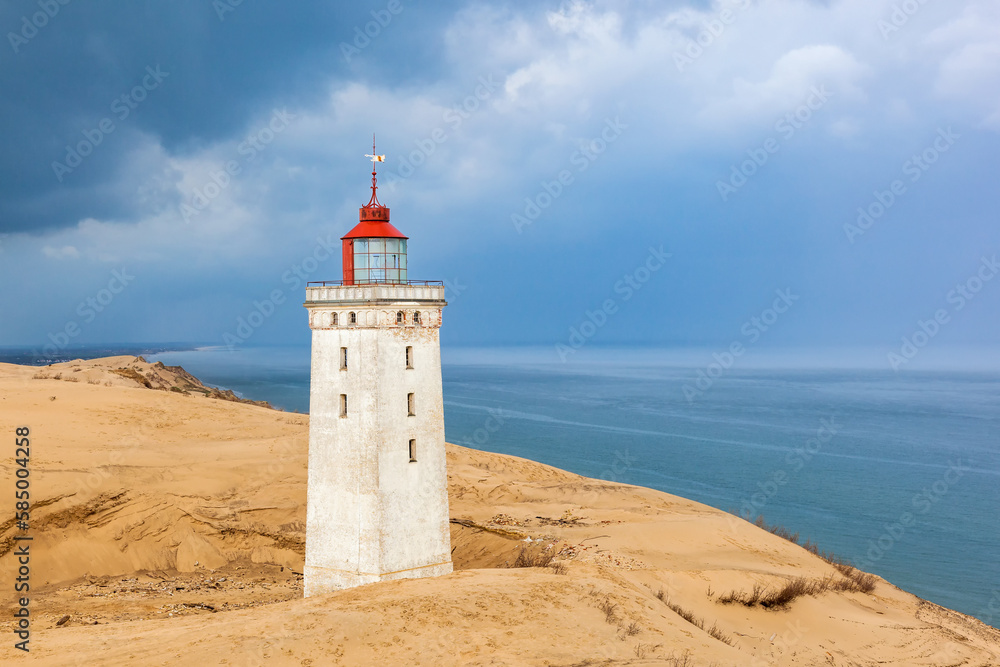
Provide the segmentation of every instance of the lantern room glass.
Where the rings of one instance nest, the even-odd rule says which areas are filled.
[[[355,284],[376,283],[405,283],[407,279],[407,239],[389,238],[366,238],[353,241],[354,279]]]

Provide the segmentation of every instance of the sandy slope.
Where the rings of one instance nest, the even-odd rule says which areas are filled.
[[[783,610],[720,604],[723,593],[760,584],[775,587],[795,577],[841,577],[831,565],[783,539],[709,507],[656,491],[588,479],[526,460],[450,446],[448,454],[455,574],[435,579],[392,582],[301,600],[308,417],[207,397],[190,376],[125,356],[42,369],[0,365],[0,430],[11,444],[16,425],[32,428],[32,635],[30,656],[12,648],[15,636],[5,631],[0,660],[55,665],[459,664],[518,665],[680,664],[685,654],[696,665],[1000,665],[1000,633],[973,619],[920,600],[880,580],[872,594],[832,592],[798,598]],[[13,522],[0,523],[0,575],[6,619],[13,608]],[[504,568],[527,545],[533,553],[555,553],[562,567]],[[6,518],[13,512],[13,457],[4,457],[0,468],[0,508]],[[655,594],[721,631],[727,644],[684,619]]]

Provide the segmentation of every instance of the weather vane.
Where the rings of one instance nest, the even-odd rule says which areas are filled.
[[[381,206],[377,199],[377,185],[376,162],[385,162],[385,155],[380,155],[376,153],[376,148],[375,135],[373,132],[373,154],[367,154],[364,156],[370,158],[373,164],[372,179],[372,197],[367,206]]]
[[[370,158],[373,164],[373,176],[375,172],[375,162],[385,162],[385,155],[377,155],[376,150],[375,136],[373,133],[373,154],[367,154],[364,156]]]

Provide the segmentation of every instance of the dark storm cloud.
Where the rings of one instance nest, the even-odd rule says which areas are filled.
[[[163,2],[85,2],[81,0],[20,0],[0,7],[0,127],[4,128],[5,149],[0,156],[0,232],[39,231],[73,225],[82,218],[123,219],[136,215],[134,199],[120,190],[127,186],[126,157],[147,134],[171,153],[181,154],[240,132],[253,114],[270,106],[308,106],[327,94],[330,81],[367,67],[387,83],[420,76],[422,51],[433,54],[435,41],[422,36],[420,26],[428,23],[431,11],[400,1],[390,13],[386,3],[297,2],[293,4],[238,2],[234,0]],[[350,59],[344,56],[343,42],[354,46],[355,28],[378,19],[387,38],[374,39]],[[409,51],[404,67],[379,70],[376,58],[394,51]],[[83,142],[82,152],[97,144],[89,155],[77,158],[73,149]]]
[[[785,289],[801,297],[791,315],[769,329],[762,345],[873,343],[890,350],[948,301],[945,295],[998,250],[996,169],[1000,124],[995,42],[1000,16],[988,0],[926,5],[896,33],[879,32],[896,0],[828,3],[678,2],[619,0],[411,4],[405,0],[287,5],[228,0],[115,6],[70,0],[15,51],[8,36],[50,0],[18,1],[0,11],[0,102],[6,150],[0,155],[0,276],[19,289],[0,292],[0,342],[45,341],[76,315],[77,304],[102,290],[115,270],[134,270],[136,280],[78,340],[219,340],[278,288],[286,301],[254,335],[251,344],[304,340],[300,288],[283,277],[356,223],[358,207],[368,200],[370,132],[379,133],[380,195],[411,242],[412,278],[449,280],[463,289],[452,296],[446,342],[563,344],[611,298],[619,306],[589,343],[727,345]],[[996,281],[943,329],[935,344],[996,339]],[[662,245],[672,259],[628,300],[616,287]],[[65,147],[100,132],[102,142],[76,166],[68,164]],[[297,281],[338,278],[340,260],[332,257]],[[859,206],[878,214],[858,235]],[[276,110],[288,110],[290,122],[271,126]],[[265,143],[260,150],[242,150],[251,135]],[[959,137],[938,155],[941,134]],[[927,170],[907,168],[918,154]]]

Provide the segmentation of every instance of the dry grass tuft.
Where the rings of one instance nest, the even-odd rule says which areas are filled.
[[[694,667],[694,663],[692,659],[689,651],[685,650],[685,652],[679,656],[672,654],[667,660],[665,664],[669,665],[671,667]]]
[[[661,588],[654,595],[673,611],[686,621],[704,631],[711,636],[716,639],[732,646],[734,645],[731,637],[726,635],[718,628],[717,624],[713,624],[711,628],[706,629],[704,620],[696,616],[691,612],[685,609],[679,605],[670,601]]]
[[[614,624],[618,622],[618,618],[617,613],[618,605],[611,602],[609,597],[606,596],[596,607],[604,613],[606,622],[610,624]]]
[[[801,577],[790,580],[778,589],[770,589],[758,583],[749,594],[742,590],[730,592],[720,597],[717,601],[722,604],[738,603],[748,607],[759,605],[768,609],[778,609],[785,608],[798,597],[821,594],[829,591],[840,592],[856,592],[869,593],[874,590],[876,583],[876,576],[853,569],[848,576],[838,579],[833,575],[820,579],[809,580]]]
[[[772,525],[767,523],[762,515],[758,515],[751,520],[751,516],[743,515],[740,517],[767,531],[775,535],[802,547],[811,553],[825,560],[839,569],[842,567],[853,569],[850,563],[830,552],[820,550],[817,544],[807,539],[804,543],[799,544],[799,533],[794,533],[782,526],[776,524]]]
[[[633,649],[636,656],[641,659],[646,657],[650,652],[655,651],[662,647],[662,644],[650,645],[639,643]],[[677,665],[680,667],[692,667],[692,663],[678,663],[666,663],[669,664]]]
[[[624,637],[628,637],[638,635],[642,630],[641,626],[637,622],[633,621],[627,625],[624,625],[624,620],[619,626],[619,628],[622,632]]]
[[[704,629],[704,621],[698,618],[691,612],[676,604],[669,602],[666,602],[667,606],[680,616],[683,619],[701,629]]]
[[[522,547],[519,552],[513,563],[509,565],[505,565],[505,567],[515,568],[548,567],[554,558],[554,554]]]
[[[788,582],[781,588],[775,591],[766,593],[761,596],[760,605],[766,608],[780,608],[787,607],[789,603],[798,597],[815,594],[825,590],[825,579],[822,583],[818,582],[810,582],[804,578],[800,577]]]
[[[846,578],[837,582],[831,588],[834,590],[852,592],[870,593],[875,590],[877,583],[877,579],[875,575],[870,573],[864,572],[849,566],[846,571],[840,567],[837,568]]]
[[[767,524],[762,514],[753,519],[748,516],[741,517],[759,527],[802,547],[811,553],[823,559],[832,565],[845,577],[845,581],[833,581],[819,592],[827,590],[871,593],[877,585],[877,579],[874,575],[857,570],[850,562],[830,552],[821,550],[816,543],[808,540],[799,545],[799,535],[788,530],[781,526]]]
[[[709,635],[718,640],[731,646],[735,646],[731,636],[724,634],[718,627],[716,623],[711,628],[706,631]]]
[[[877,577],[873,574],[858,571],[857,576],[853,578],[857,586],[857,591],[865,594],[873,592],[875,590],[877,583]]]
[[[772,533],[795,544],[799,544],[799,533],[793,533],[784,527],[779,525],[768,525],[762,515],[758,515],[753,522],[756,526]]]
[[[764,585],[756,584],[750,594],[747,594],[743,591],[732,591],[721,596],[717,601],[722,604],[727,604],[736,603],[743,604],[748,607],[756,605],[760,601],[765,589]]]

